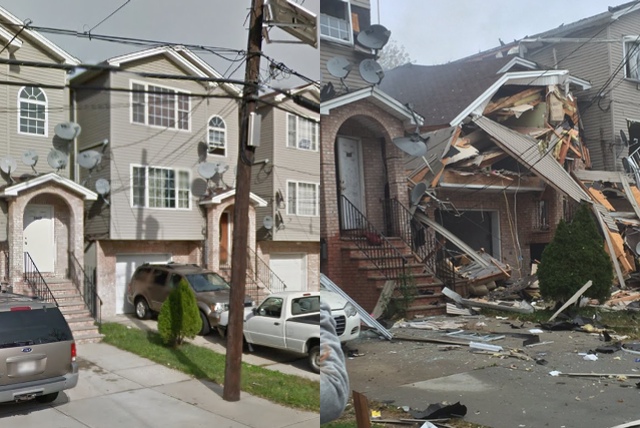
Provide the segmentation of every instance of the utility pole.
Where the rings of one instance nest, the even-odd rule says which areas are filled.
[[[224,401],[238,401],[240,397],[240,389],[243,335],[243,320],[247,264],[249,198],[251,175],[251,167],[254,157],[255,148],[248,145],[249,137],[249,114],[255,111],[259,90],[258,86],[263,26],[263,0],[252,0],[250,23],[245,74],[245,83],[239,116],[240,122],[239,142],[240,142],[237,170],[234,213],[233,220],[234,224],[230,300],[228,332],[223,397]]]

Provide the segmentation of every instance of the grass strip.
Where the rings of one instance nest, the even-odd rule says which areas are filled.
[[[158,333],[131,328],[115,323],[103,323],[100,329],[101,333],[105,335],[104,342],[171,368],[179,370],[196,378],[209,380],[219,384],[224,384],[225,360],[225,355],[219,354],[206,348],[187,343],[178,348],[171,348],[164,346]],[[247,364],[242,362],[241,390],[252,395],[263,398],[275,403],[298,409],[319,412],[320,394],[319,382]]]

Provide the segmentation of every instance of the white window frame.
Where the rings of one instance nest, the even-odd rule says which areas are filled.
[[[333,41],[339,43],[350,45],[354,45],[353,36],[353,25],[351,13],[351,7],[350,0],[331,0],[333,1],[345,3],[345,8],[347,16],[345,20],[348,24],[347,32],[348,34],[348,40],[326,34],[322,31],[323,25],[323,20],[327,19],[328,20],[338,20],[340,19],[326,14],[320,13],[320,35],[321,39],[325,39]]]
[[[286,211],[287,215],[293,216],[306,217],[318,217],[319,215],[320,183],[309,182],[300,180],[286,180]],[[300,207],[299,186],[300,184],[311,185],[315,187],[315,193],[316,199],[314,204],[314,208],[315,214],[300,214]],[[295,202],[296,200],[295,208],[295,212],[292,212],[292,207],[290,203],[291,198],[290,195],[290,184],[295,184],[296,192]]]
[[[155,83],[150,83],[142,81],[130,80],[130,88],[131,92],[130,97],[130,123],[134,125],[148,126],[149,127],[163,129],[169,129],[180,132],[186,132],[190,133],[192,130],[191,118],[192,114],[191,92],[183,89],[179,89]],[[174,126],[165,126],[149,124],[149,86],[165,89],[174,92]],[[134,95],[140,94],[139,92],[133,92],[133,85],[135,84],[143,86],[145,92],[141,94],[144,95],[144,123],[140,122],[134,120],[133,108],[134,104]],[[187,129],[178,128],[179,118],[179,113],[186,110],[179,110],[179,96],[181,95],[187,96],[188,102],[188,118]]]
[[[17,97],[17,133],[22,135],[26,135],[38,137],[48,137],[48,98],[45,91],[41,87],[35,86],[25,85],[18,90]],[[26,132],[21,131],[21,104],[22,100],[21,95],[22,91],[29,87],[32,87],[40,90],[44,97],[46,101],[29,100],[25,98],[25,102],[41,106],[44,106],[44,133],[42,134]]]
[[[227,157],[228,151],[228,128],[225,120],[221,116],[216,114],[211,116],[207,122],[207,156]],[[224,154],[213,153],[211,150],[210,131],[211,129],[218,131],[218,132],[223,131],[224,133],[224,146],[214,146],[224,151]],[[214,118],[219,118],[222,122],[223,127],[212,127],[210,124]]]
[[[624,78],[635,81],[640,81],[640,36],[623,36],[623,59],[627,58],[628,52],[628,45],[634,44],[638,46],[632,56],[627,59],[624,69]],[[636,64],[635,77],[629,72],[631,67],[632,61]]]
[[[286,122],[286,144],[288,148],[294,148],[300,150],[314,152],[318,152],[319,142],[319,129],[318,122],[295,114],[287,113]],[[315,137],[310,141],[313,148],[305,148],[300,146],[301,139],[299,138],[301,126],[300,127],[301,120],[304,123],[309,123],[311,127],[308,132],[314,133],[311,130],[315,130]],[[295,124],[296,141],[291,141],[289,127],[291,118],[295,118]]]
[[[192,209],[192,200],[190,187],[191,179],[191,170],[184,168],[174,168],[151,165],[131,164],[130,169],[130,184],[131,192],[130,203],[132,208],[141,208],[158,210],[187,211]],[[174,178],[175,186],[174,191],[175,207],[151,207],[149,203],[150,199],[149,194],[149,169],[170,170],[174,172]],[[143,205],[136,205],[134,202],[135,197],[134,178],[134,172],[137,168],[141,168],[145,170],[144,185],[144,201]],[[186,197],[187,207],[180,207],[179,204],[181,200],[179,195],[183,195],[186,191]],[[180,176],[182,172],[187,174],[185,187],[180,187]]]

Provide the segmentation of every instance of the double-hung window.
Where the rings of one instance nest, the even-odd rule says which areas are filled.
[[[224,120],[219,116],[214,116],[209,120],[208,127],[208,133],[207,137],[208,147],[208,153],[221,156],[226,156],[226,126]]]
[[[293,114],[287,113],[287,125],[288,129],[287,138],[287,147],[296,148],[302,150],[317,151],[318,143],[318,124],[311,120]]]
[[[19,112],[19,133],[24,134],[30,134],[34,135],[47,136],[47,100],[44,91],[37,87],[29,86],[21,89],[18,94]]]
[[[349,0],[321,0],[320,27],[321,37],[334,40],[344,43],[353,44],[353,33],[352,29],[350,4]]]
[[[189,171],[169,168],[146,166],[133,166],[131,177],[132,201],[132,206],[136,207],[159,208],[182,209],[190,209],[190,175]]]
[[[190,130],[190,98],[188,93],[179,91],[171,88],[148,84],[132,82],[131,87],[132,91],[131,96],[131,121],[135,123],[181,130]]]
[[[625,77],[633,80],[640,81],[640,36],[626,36],[624,39],[624,47],[623,51],[625,62]]]
[[[318,216],[319,208],[319,186],[317,183],[313,183],[294,181],[287,181],[287,215],[308,216]]]

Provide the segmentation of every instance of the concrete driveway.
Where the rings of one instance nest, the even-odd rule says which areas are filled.
[[[222,387],[216,384],[198,380],[179,372],[106,344],[105,343],[80,345],[78,351],[81,368],[79,382],[76,388],[61,393],[54,403],[46,405],[33,402],[0,404],[1,427],[6,428],[20,427],[77,428],[147,427],[160,428],[190,427],[243,428],[317,428],[319,424],[319,414],[290,409],[244,393],[238,402],[227,402],[222,399]]]

